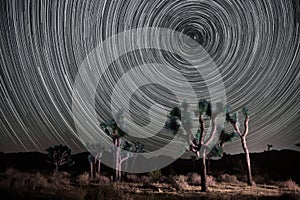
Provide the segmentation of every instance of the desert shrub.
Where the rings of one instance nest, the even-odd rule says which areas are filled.
[[[84,173],[78,176],[78,182],[81,188],[82,187],[88,185],[90,182],[90,176],[88,172],[84,172]]]
[[[58,172],[54,174],[52,175],[54,176],[49,177],[49,183],[50,183],[52,187],[57,187],[59,188],[64,187],[68,187],[70,184],[70,179],[71,175],[69,173],[65,172]]]
[[[48,188],[49,186],[47,179],[42,175],[38,172],[39,173],[33,173],[21,172],[17,170],[12,169],[8,169],[5,173],[1,175],[2,177],[0,183],[1,187],[14,189],[14,190],[18,191],[35,190],[39,190],[44,188]]]
[[[127,174],[126,178],[127,180],[127,181],[135,183],[139,183],[140,181],[140,179],[138,175],[134,174]]]
[[[31,186],[30,186],[33,190],[38,189],[36,190],[47,188],[49,187],[49,184],[47,178],[42,175],[38,172],[38,173],[32,175],[31,178],[30,182]]]
[[[150,178],[147,176],[143,176],[140,178],[140,182],[144,184],[145,185],[149,185],[150,183]]]
[[[231,183],[238,183],[238,179],[237,178],[235,175],[223,174],[221,175],[216,179],[220,182]]]
[[[178,190],[187,190],[189,188],[189,184],[187,183],[187,179],[184,175],[181,175],[177,176],[169,176],[168,182],[170,183],[172,187]]]
[[[215,186],[216,185],[216,181],[214,177],[212,176],[208,176],[206,177],[207,181],[207,185],[210,186]]]
[[[99,185],[107,185],[111,182],[109,178],[105,176],[97,174],[96,173],[96,177],[98,181]]]
[[[290,179],[286,181],[282,181],[278,183],[278,186],[281,188],[283,188],[295,191],[300,191],[300,189],[298,185],[292,180]]]
[[[187,176],[187,180],[190,185],[200,185],[201,183],[201,176],[197,173],[188,173]]]
[[[159,183],[165,183],[166,182],[168,178],[167,177],[162,175],[158,180]]]
[[[161,170],[160,169],[153,171],[149,172],[149,174],[148,174],[150,178],[150,179],[152,182],[156,182],[159,181],[159,180],[162,175]]]

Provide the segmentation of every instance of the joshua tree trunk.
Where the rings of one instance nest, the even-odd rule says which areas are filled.
[[[207,183],[207,177],[206,164],[206,160],[205,149],[202,154],[202,165],[201,180],[201,190],[202,192],[206,192],[208,190]]]
[[[99,176],[101,172],[101,159],[99,159],[98,162],[98,169],[97,172]]]
[[[200,148],[203,148],[202,155],[201,153],[202,158],[202,162],[201,177],[201,190],[202,192],[206,192],[208,190],[207,185],[207,181],[206,174],[207,176],[206,167],[206,159],[205,150],[203,144],[204,146],[205,132],[205,123],[203,117],[203,115],[200,115],[199,118],[200,131],[201,133],[199,140],[200,146]],[[200,152],[200,149],[199,150]]]
[[[241,139],[243,149],[246,156],[247,168],[247,184],[250,186],[252,186],[252,179],[251,168],[250,159],[249,152],[246,142],[246,136],[242,136]]]
[[[245,118],[244,125],[244,133],[241,133],[241,132],[237,124],[237,122],[232,122],[231,120],[231,123],[233,126],[236,132],[237,132],[241,139],[242,147],[246,157],[247,167],[247,184],[250,186],[252,186],[252,179],[251,168],[249,152],[246,142],[246,137],[249,131],[249,118],[248,114]]]
[[[114,176],[115,181],[119,182],[118,181],[120,180],[119,173],[119,169],[120,171],[119,166],[119,161],[120,147],[118,146],[116,147],[115,158],[115,169],[116,167],[115,172],[115,178]]]
[[[94,168],[93,170],[94,166],[93,168],[94,164],[93,162],[90,162],[90,167],[91,179],[95,178],[94,177]]]
[[[120,180],[119,173],[120,168],[119,170],[120,156],[120,138],[115,138],[114,142],[115,150],[115,168],[114,181],[118,181],[117,182]],[[117,135],[117,133],[114,134]]]

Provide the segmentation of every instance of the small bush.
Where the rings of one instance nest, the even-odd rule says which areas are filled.
[[[168,181],[171,185],[174,188],[178,190],[187,190],[189,187],[189,183],[188,185],[187,180],[185,176],[181,175],[177,176],[171,176],[169,177],[169,181]]]
[[[49,182],[53,187],[57,187],[59,188],[64,187],[68,187],[70,184],[70,177],[71,177],[69,173],[65,172],[58,172],[54,174],[54,175],[49,178]]]
[[[215,186],[216,184],[215,178],[212,176],[207,176],[206,180],[207,178],[207,185],[210,186]]]
[[[150,183],[150,178],[146,176],[142,176],[140,179],[141,183],[143,183],[145,185],[149,185]]]
[[[279,182],[278,185],[279,187],[295,191],[300,191],[300,189],[298,185],[293,180],[289,179],[290,180]]]
[[[187,176],[187,181],[188,181],[190,185],[200,185],[201,183],[201,176],[197,173],[188,173]]]
[[[33,190],[37,189],[41,189],[48,188],[49,186],[49,184],[47,178],[40,174],[41,173],[36,173],[33,177],[31,182],[32,184],[32,186],[31,186]]]
[[[127,174],[126,178],[127,180],[127,181],[135,183],[139,183],[140,181],[140,179],[138,175],[134,174]]]
[[[88,185],[90,182],[90,176],[88,172],[84,172],[84,173],[78,176],[78,181],[80,186],[82,187]]]
[[[97,174],[96,177],[98,181],[99,185],[107,185],[111,182],[109,178],[108,177]]]
[[[238,179],[237,178],[235,175],[223,174],[221,175],[216,179],[220,182],[231,183],[238,183]]]
[[[151,181],[154,182],[158,182],[160,178],[162,175],[160,168],[159,170],[157,170],[149,172],[149,176]]]

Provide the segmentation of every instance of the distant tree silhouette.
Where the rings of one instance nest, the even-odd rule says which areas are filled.
[[[230,123],[233,127],[236,133],[240,136],[243,150],[246,156],[247,168],[247,184],[250,186],[252,186],[252,179],[251,168],[249,152],[246,141],[246,136],[248,135],[249,131],[249,113],[248,108],[244,107],[243,107],[242,111],[245,117],[244,124],[244,132],[241,132],[239,127],[238,116],[238,112],[236,112],[232,114],[230,112],[229,107],[227,107],[226,116],[226,121]]]
[[[270,149],[274,147],[273,146],[272,144],[268,144],[267,147],[267,151],[268,151],[272,150]]]
[[[70,149],[66,146],[64,146],[60,144],[61,145],[56,145],[52,147],[47,148],[46,150],[48,153],[48,162],[55,165],[54,175],[55,174],[56,174],[58,170],[59,167],[66,164],[69,164],[70,166],[75,164],[75,163],[71,158],[71,149]]]

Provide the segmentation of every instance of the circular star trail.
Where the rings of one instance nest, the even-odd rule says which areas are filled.
[[[85,150],[77,137],[72,114],[72,97],[73,85],[80,66],[86,57],[99,43],[116,34],[126,30],[145,27],[156,27],[172,29],[187,35],[203,46],[217,66],[224,83],[228,103],[234,111],[240,110],[244,105],[248,105],[250,112],[250,130],[248,141],[250,151],[259,151],[265,149],[267,144],[272,144],[276,148],[289,148],[300,139],[300,102],[300,48],[299,30],[300,14],[299,0],[282,0],[270,1],[258,0],[252,1],[224,0],[206,1],[174,0],[109,0],[29,1],[12,1],[0,1],[0,151],[8,152],[15,151],[43,151],[50,145],[62,143],[67,145],[77,152]],[[167,60],[171,65],[178,66],[183,61],[168,52],[153,52],[148,54],[140,50],[123,55],[119,60],[126,69],[126,64],[135,66]],[[241,152],[240,142],[236,141],[227,147],[227,152]],[[206,97],[207,89],[200,76],[197,93]],[[112,81],[105,84],[114,85],[122,74],[111,70]],[[150,91],[157,90],[153,85],[141,89]],[[145,103],[136,93],[132,98],[139,98],[141,105]],[[148,120],[146,115],[144,121]]]

